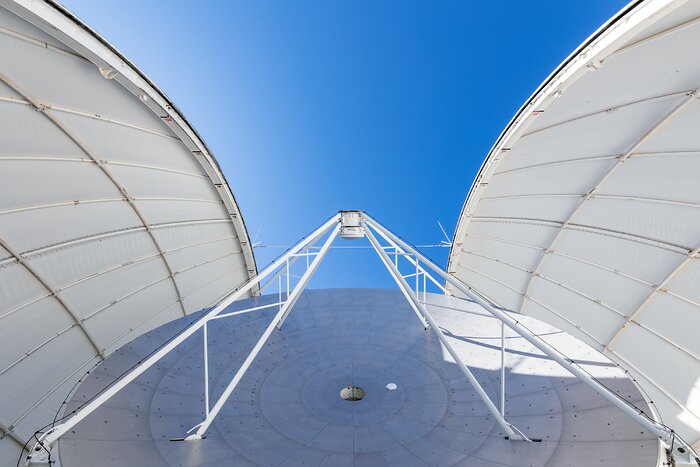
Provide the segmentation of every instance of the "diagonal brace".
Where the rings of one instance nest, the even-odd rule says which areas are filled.
[[[503,322],[507,327],[511,329],[550,358],[598,393],[645,428],[659,437],[666,445],[671,446],[674,442],[683,444],[689,452],[694,452],[692,447],[678,438],[672,429],[643,414],[640,410],[621,398],[589,374],[575,362],[565,357],[543,339],[533,334],[516,319],[485,300],[477,294],[467,285],[443,270],[385,227],[363,212],[362,218],[365,224],[369,223],[373,229],[383,233],[391,242],[414,256],[443,279],[450,285],[482,307],[493,316]]]
[[[364,232],[385,266],[392,276],[421,322],[424,328],[428,329],[429,325],[428,321],[425,319],[420,309],[422,305],[415,299],[410,287],[393,262],[391,261],[386,252],[380,245],[376,239],[369,230],[365,227]]]
[[[229,383],[202,423],[196,426],[198,431],[184,439],[189,440],[197,440],[201,439],[251,365],[270,336],[276,327],[281,326],[282,321],[288,314],[291,308],[296,302],[299,296],[325,256],[336,237],[340,229],[340,225],[337,225],[332,231],[312,263],[306,271],[289,296],[284,304],[277,313],[234,376]]]
[[[518,430],[506,421],[504,417],[490,399],[473,374],[470,370],[464,363],[447,338],[432,317],[427,311],[423,305],[413,293],[408,285],[398,272],[396,266],[389,260],[388,256],[375,237],[371,230],[364,224],[364,232],[370,242],[382,260],[384,264],[390,272],[401,288],[413,309],[419,313],[422,321],[426,323],[434,332],[442,344],[455,361],[459,368],[482,400],[491,414],[496,420],[504,431],[509,439],[514,440],[529,440]]]
[[[321,236],[339,222],[341,215],[335,214],[311,234],[302,240],[253,278],[235,290],[212,309],[199,319],[193,323],[162,347],[115,382],[91,401],[79,409],[71,416],[42,435],[28,458],[28,462],[44,458],[57,440],[82,420],[97,409],[121,390],[205,325],[211,319],[221,314],[231,303],[242,298],[259,283],[273,273],[292,256],[305,248],[308,244]]]

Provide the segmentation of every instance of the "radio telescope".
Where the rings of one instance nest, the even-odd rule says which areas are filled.
[[[165,94],[104,39],[53,0],[0,0],[0,194],[0,465],[199,466],[240,465],[627,466],[700,465],[700,349],[697,336],[698,310],[698,131],[700,71],[694,48],[700,41],[700,0],[633,1],[592,35],[544,81],[500,135],[475,180],[459,219],[446,272],[365,211],[338,211],[262,271],[257,268],[245,224],[226,178],[205,143]],[[396,284],[396,289],[306,289],[310,280],[336,240],[367,242]]]

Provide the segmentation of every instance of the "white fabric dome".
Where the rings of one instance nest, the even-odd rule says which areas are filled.
[[[461,215],[447,270],[499,305],[546,321],[585,341],[630,371],[656,407],[659,419],[685,437],[696,449],[700,448],[700,264],[700,137],[699,62],[696,49],[700,41],[700,1],[634,1],[584,42],[537,90],[505,129],[488,156],[474,182]]]
[[[14,465],[21,445],[39,428],[51,421],[75,381],[91,366],[127,342],[157,326],[210,305],[257,273],[252,251],[241,215],[225,178],[205,144],[172,103],[148,79],[96,33],[53,2],[1,0],[0,11],[0,211],[0,465]]]

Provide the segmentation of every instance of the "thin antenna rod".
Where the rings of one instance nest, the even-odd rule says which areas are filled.
[[[440,221],[438,220],[437,222],[445,238],[447,243],[451,244],[451,241],[442,225]]]

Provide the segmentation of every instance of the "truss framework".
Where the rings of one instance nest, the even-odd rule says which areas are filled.
[[[233,292],[199,319],[77,411],[65,421],[42,434],[27,459],[27,465],[47,463],[52,446],[64,434],[197,331],[202,330],[204,350],[204,391],[205,419],[190,429],[182,440],[192,441],[202,439],[216,417],[274,331],[281,331],[287,317],[338,235],[349,238],[366,237],[397,284],[426,331],[434,332],[502,429],[506,438],[515,441],[533,441],[505,419],[505,327],[511,329],[655,435],[668,446],[683,445],[689,454],[697,457],[691,446],[677,437],[672,429],[652,419],[600,383],[575,362],[567,358],[538,336],[522,325],[512,316],[485,300],[470,287],[447,273],[399,237],[362,211],[340,211],[303,239],[245,284]],[[501,322],[501,388],[497,407],[459,356],[425,307],[428,280],[445,293],[445,287],[431,274],[429,270],[486,310],[492,316]],[[210,405],[208,351],[208,323],[213,320],[222,319],[278,306],[277,312],[243,363],[214,404]],[[278,302],[222,314],[226,308],[256,286],[262,291],[275,282],[278,286]],[[306,270],[300,277],[291,274],[291,265],[301,258],[305,258]],[[402,257],[410,265],[412,273],[404,275],[400,272],[399,261]],[[325,241],[320,247],[316,245],[326,235]],[[385,241],[384,246],[377,237]]]

